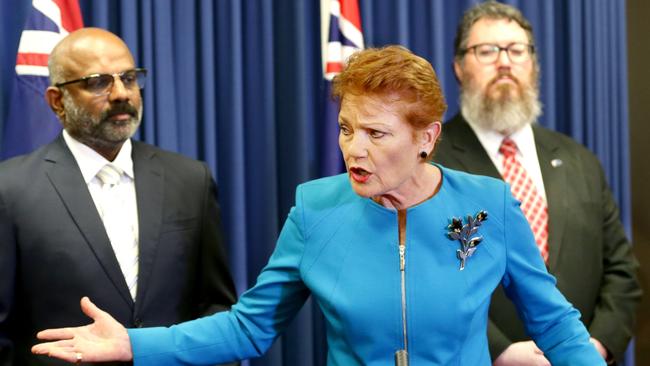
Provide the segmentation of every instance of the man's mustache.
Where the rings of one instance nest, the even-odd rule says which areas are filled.
[[[491,80],[489,84],[490,86],[496,84],[498,80],[504,77],[504,76],[509,78],[510,79],[514,81],[517,86],[520,86],[520,82],[518,78],[513,75],[509,70],[499,70],[497,76],[496,76]]]
[[[119,103],[121,104],[116,104],[111,107],[107,110],[103,112],[100,119],[104,121],[111,117],[115,115],[122,114],[128,114],[133,117],[137,117],[138,113],[135,107],[127,103]]]

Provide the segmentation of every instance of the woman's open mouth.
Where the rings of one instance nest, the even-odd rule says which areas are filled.
[[[350,175],[354,181],[360,183],[365,183],[369,178],[373,174],[369,172],[362,168],[356,167],[351,167],[349,170]]]

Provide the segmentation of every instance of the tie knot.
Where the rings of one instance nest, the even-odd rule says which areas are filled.
[[[512,140],[507,137],[502,140],[502,142],[499,151],[502,154],[507,158],[516,155],[518,149],[516,143]]]
[[[112,164],[106,164],[97,174],[97,178],[101,181],[103,185],[108,185],[112,186],[117,184],[120,180],[123,173],[121,169]]]

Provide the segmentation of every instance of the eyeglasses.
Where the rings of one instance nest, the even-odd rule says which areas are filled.
[[[147,70],[143,68],[134,68],[136,69],[127,70],[120,73],[108,74],[94,74],[83,77],[82,78],[55,84],[56,87],[60,87],[75,83],[82,83],[82,88],[97,96],[107,95],[110,94],[114,84],[115,76],[118,76],[126,89],[143,88],[145,84]]]
[[[494,44],[484,44],[478,44],[467,48],[462,51],[466,53],[472,50],[478,62],[482,64],[494,64],[498,59],[501,51],[505,51],[509,59],[512,63],[519,64],[523,63],[529,60],[532,53],[534,53],[534,46],[526,43],[512,43],[504,47]]]

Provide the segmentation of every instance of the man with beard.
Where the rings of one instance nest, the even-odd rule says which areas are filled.
[[[226,265],[215,186],[207,165],[131,139],[142,119],[141,91],[147,71],[135,67],[132,55],[122,40],[105,30],[87,27],[70,34],[55,47],[49,59],[51,85],[46,92],[47,101],[65,128],[55,141],[30,154],[0,163],[0,342],[0,365],[55,365],[61,362],[29,353],[38,330],[72,324],[81,325],[90,322],[77,310],[82,296],[88,296],[110,311],[127,327],[166,326],[229,308],[235,299],[234,286]]]
[[[594,344],[604,358],[611,362],[620,361],[633,332],[635,312],[641,293],[635,274],[637,264],[619,218],[619,214],[598,159],[585,148],[568,137],[535,124],[541,112],[538,90],[539,65],[536,57],[531,25],[516,8],[489,0],[473,7],[465,13],[456,35],[454,69],[461,86],[461,113],[445,123],[435,160],[448,167],[503,179],[510,183],[514,196],[519,199],[549,271],[556,276],[558,288],[582,314],[582,320],[590,332]],[[529,338],[513,306],[500,285],[492,298],[488,334],[491,354],[495,365],[550,365],[543,354]]]

